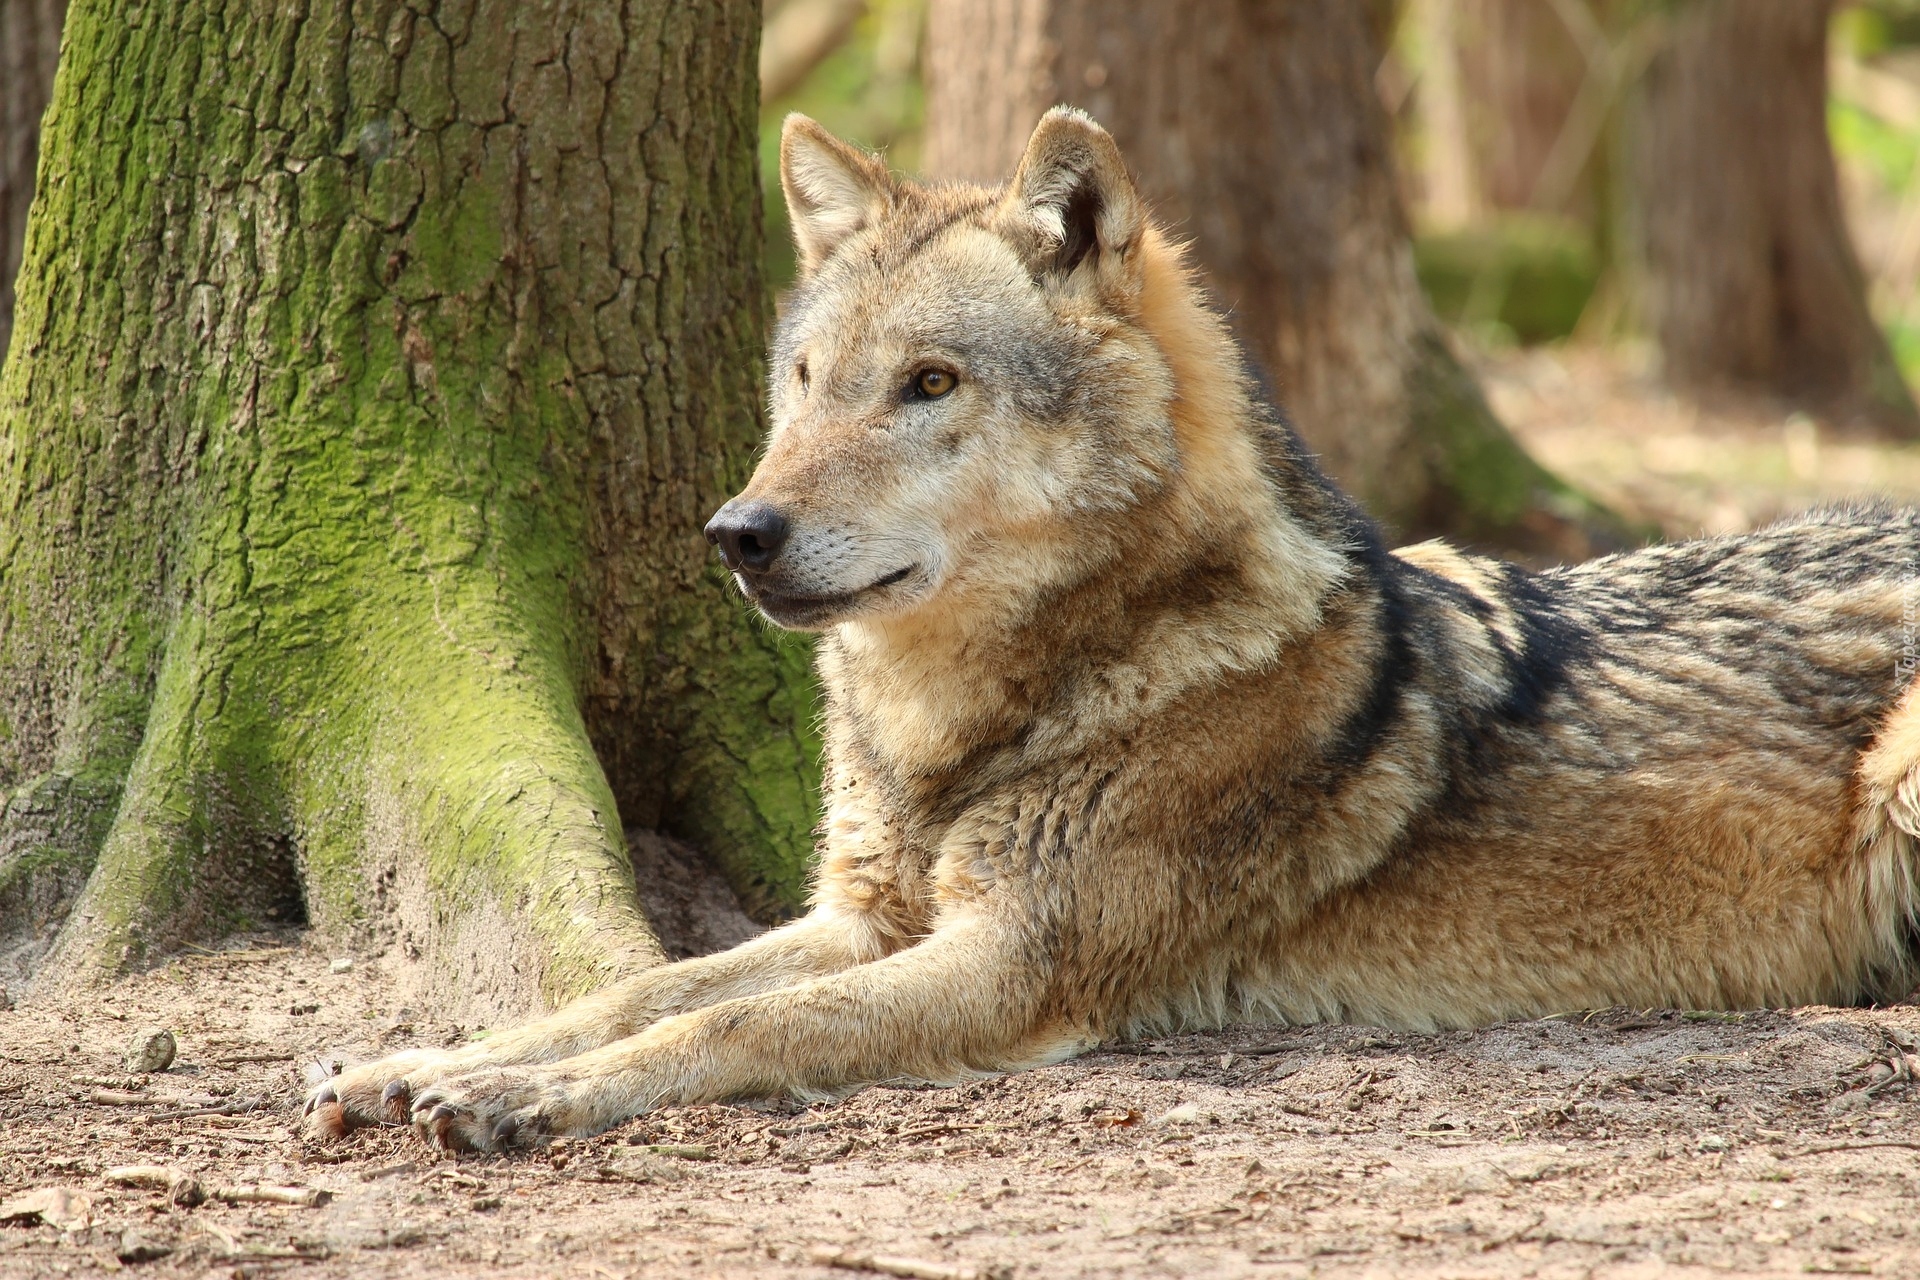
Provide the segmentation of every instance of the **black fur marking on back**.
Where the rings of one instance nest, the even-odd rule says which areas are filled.
[[[1502,721],[1513,724],[1535,724],[1543,718],[1550,699],[1571,685],[1570,671],[1574,666],[1591,661],[1595,638],[1568,615],[1545,578],[1511,563],[1503,565],[1505,601],[1513,612],[1520,634],[1519,652],[1499,641],[1507,679],[1507,695],[1494,710]]]
[[[1377,540],[1354,557],[1362,562],[1365,575],[1345,588],[1352,593],[1371,589],[1373,613],[1372,628],[1379,638],[1379,651],[1374,661],[1369,689],[1322,750],[1328,792],[1335,791],[1346,778],[1369,761],[1401,719],[1406,691],[1420,673],[1421,665],[1411,633],[1417,622],[1401,578],[1393,572]]]

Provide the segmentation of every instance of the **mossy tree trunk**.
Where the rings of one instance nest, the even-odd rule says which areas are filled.
[[[1195,256],[1252,354],[1278,384],[1280,399],[1330,471],[1403,537],[1445,533],[1470,542],[1549,556],[1579,556],[1624,536],[1615,521],[1529,458],[1490,410],[1475,381],[1452,354],[1418,287],[1392,159],[1388,122],[1373,86],[1380,9],[1339,0],[1160,0],[934,0],[929,25],[926,160],[933,173],[993,181],[1008,174],[1039,111],[1059,101],[1083,106],[1115,134],[1163,223],[1193,242]]]
[[[755,167],[757,6],[752,0],[442,0],[307,0],[305,4],[76,0],[51,111],[0,403],[0,913],[16,969],[38,964],[40,985],[110,974],[245,923],[304,917],[326,934],[398,945],[441,1008],[517,1013],[661,958],[635,900],[621,825],[660,826],[699,843],[766,912],[798,903],[815,814],[806,654],[750,624],[708,559],[701,522],[744,478],[758,434],[763,305]]]
[[[40,121],[50,97],[56,67],[65,0],[0,0],[0,359],[4,359],[10,333],[13,298],[13,281],[19,266],[28,209],[31,205]]]

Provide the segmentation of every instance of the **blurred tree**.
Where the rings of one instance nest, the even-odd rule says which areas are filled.
[[[1453,356],[1416,283],[1386,119],[1373,84],[1385,7],[1338,0],[1130,0],[933,0],[928,26],[925,164],[934,174],[995,182],[1007,176],[1040,110],[1060,100],[1083,106],[1113,131],[1165,224],[1193,240],[1195,256],[1255,357],[1275,376],[1290,414],[1330,471],[1401,535],[1449,534],[1467,541],[1551,556],[1579,556],[1624,536],[1610,517],[1531,460],[1489,410],[1474,379]]]
[[[844,43],[867,8],[865,0],[768,0],[758,64],[762,101],[780,98],[801,84],[818,65]]]
[[[0,360],[4,359],[10,335],[14,293],[13,282],[18,269],[32,195],[41,118],[51,95],[66,0],[0,0]]]
[[[1904,437],[1920,437],[1920,412],[1873,317],[1845,223],[1827,127],[1827,0],[1695,0],[1659,13],[1664,34],[1628,105],[1625,256],[1637,265],[1636,293],[1662,351],[1668,380],[1682,387],[1744,386],[1776,393],[1832,414]]]
[[[560,998],[661,956],[637,906],[621,823],[666,827],[702,846],[763,909],[799,902],[817,803],[804,651],[752,623],[713,565],[700,524],[743,478],[758,439],[763,305],[756,164],[756,0],[634,0],[623,6],[490,0],[441,7],[431,21],[398,0],[311,0],[302,6],[76,0],[42,147],[44,184],[29,224],[12,355],[0,384],[0,959],[52,983],[117,972],[189,940],[275,919],[309,921],[337,944],[398,942],[434,1005],[488,1016]]]
[[[1620,274],[1612,293],[1658,341],[1669,381],[1682,388],[1740,387],[1781,395],[1846,421],[1860,421],[1903,436],[1920,434],[1913,398],[1872,315],[1843,216],[1827,124],[1827,0],[1417,0],[1428,65],[1420,92],[1426,127],[1426,215],[1441,227],[1520,210],[1568,216],[1583,224]]]
[[[1529,210],[1562,214],[1591,225],[1596,215],[1593,166],[1599,119],[1611,102],[1604,63],[1612,48],[1583,0],[1412,0],[1425,64],[1419,91],[1427,127],[1424,213],[1438,227],[1476,222],[1497,211]],[[1567,126],[1583,93],[1600,98],[1589,128],[1568,137]]]

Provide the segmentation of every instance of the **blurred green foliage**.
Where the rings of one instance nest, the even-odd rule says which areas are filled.
[[[1598,283],[1600,267],[1589,230],[1569,220],[1515,213],[1465,228],[1419,236],[1414,245],[1416,270],[1438,316],[1496,341],[1534,343],[1571,335]]]
[[[1912,117],[1912,107],[1894,113],[1896,120],[1838,92],[1828,105],[1829,132],[1839,165],[1857,176],[1849,194],[1880,206],[1882,219],[1891,218],[1901,237],[1912,237],[1915,222],[1920,219],[1920,124]],[[1876,0],[1847,6],[1836,14],[1832,28],[1833,47],[1840,56],[1876,68],[1908,84],[1907,101],[1920,103],[1920,0]],[[1912,383],[1920,386],[1920,281],[1884,278],[1875,280],[1869,295],[1900,367]]]
[[[1840,45],[1857,57],[1871,57],[1901,46],[1920,45],[1920,0],[1869,0],[1869,2],[1847,5],[1836,14],[1832,34]]]
[[[778,157],[781,123],[791,111],[811,116],[838,136],[883,153],[894,170],[911,173],[918,169],[924,98],[919,70],[919,50],[926,0],[869,0],[866,14],[856,24],[849,39],[820,63],[794,91],[762,105],[760,154],[765,210],[767,285],[776,297],[794,282],[796,262],[779,183]]]
[[[1913,190],[1920,177],[1920,131],[1899,128],[1853,104],[1835,100],[1830,102],[1828,113],[1829,132],[1837,155],[1841,160],[1869,166],[1877,180],[1891,191],[1904,194]]]

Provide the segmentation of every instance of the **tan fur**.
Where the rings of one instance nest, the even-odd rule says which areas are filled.
[[[1911,513],[1821,516],[1742,540],[1656,548],[1538,577],[1432,542],[1391,555],[1254,397],[1222,320],[1207,307],[1176,250],[1147,220],[1110,138],[1081,115],[1054,112],[1005,190],[914,187],[800,119],[786,131],[782,173],[808,277],[773,347],[769,449],[747,490],[715,519],[718,538],[756,512],[782,515],[777,556],[733,565],[746,593],[775,620],[819,630],[828,750],[820,867],[810,915],[733,951],[645,973],[540,1021],[452,1053],[415,1053],[354,1069],[315,1093],[316,1114],[348,1123],[409,1117],[437,1142],[483,1148],[602,1128],[653,1106],[786,1091],[813,1097],[892,1075],[948,1080],[1055,1060],[1106,1038],[1251,1020],[1345,1019],[1424,1029],[1613,1004],[1731,1007],[1855,999],[1912,985],[1920,790],[1920,699],[1899,667],[1920,539]],[[926,367],[951,371],[955,389],[935,398],[913,392]]]

